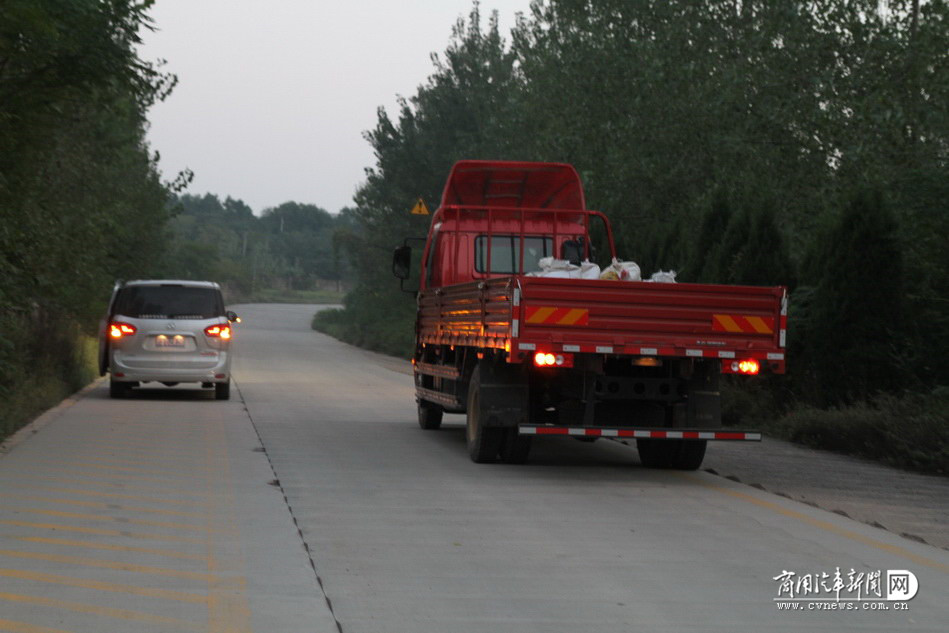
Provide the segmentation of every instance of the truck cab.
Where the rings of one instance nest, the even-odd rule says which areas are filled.
[[[571,165],[506,162],[502,171],[496,161],[461,161],[453,168],[443,193],[442,203],[434,215],[422,258],[423,269],[420,290],[539,271],[541,258],[550,257],[578,263],[590,259],[593,253],[590,238],[591,223],[599,222],[608,237],[610,253],[614,252],[610,225],[603,215],[586,209],[579,176]]]

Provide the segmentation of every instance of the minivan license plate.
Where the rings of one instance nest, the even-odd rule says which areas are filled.
[[[168,336],[166,335],[157,335],[155,342],[157,348],[180,348],[185,346],[185,337],[181,335]]]

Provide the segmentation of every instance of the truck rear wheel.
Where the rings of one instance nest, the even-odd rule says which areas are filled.
[[[466,436],[467,446],[470,458],[476,463],[483,463],[494,462],[498,455],[501,443],[503,429],[498,427],[484,427],[484,413],[481,407],[480,386],[480,369],[476,367],[472,375],[468,392],[467,407]]]
[[[443,416],[443,409],[439,406],[419,399],[418,404],[418,422],[421,429],[426,430],[436,430],[440,428]]]
[[[517,428],[505,429],[499,450],[499,455],[502,462],[509,464],[522,464],[526,462],[529,456],[532,438],[529,436],[522,436],[518,434]]]
[[[682,470],[697,470],[701,465],[703,461],[707,446],[707,440],[682,440],[680,450],[671,468]]]
[[[695,470],[699,468],[704,458],[707,445],[707,440],[678,440],[640,439],[636,441],[641,463],[648,468],[653,468],[687,470]]]

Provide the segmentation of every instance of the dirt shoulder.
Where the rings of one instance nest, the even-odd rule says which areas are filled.
[[[949,478],[911,473],[866,460],[813,449],[766,437],[759,445],[720,442],[710,443],[703,467],[706,471],[834,512],[915,540],[949,550]]]

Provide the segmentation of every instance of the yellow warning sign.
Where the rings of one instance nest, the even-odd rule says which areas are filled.
[[[424,201],[420,196],[412,209],[410,214],[421,215],[429,215],[429,210]]]

